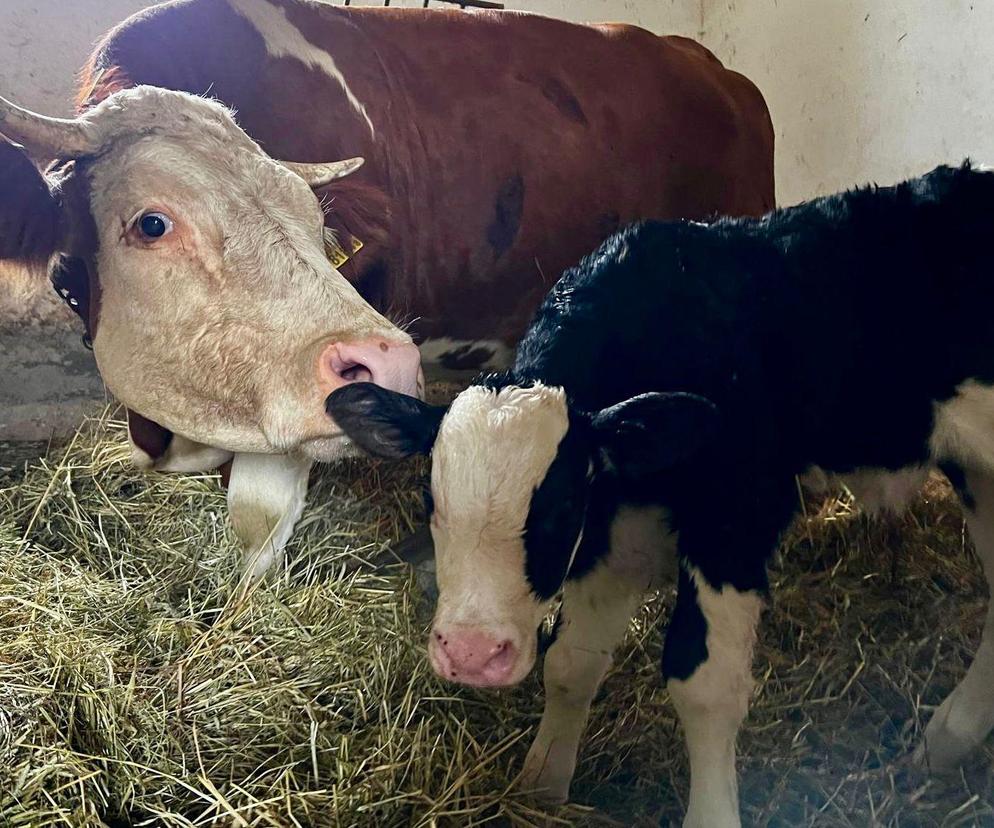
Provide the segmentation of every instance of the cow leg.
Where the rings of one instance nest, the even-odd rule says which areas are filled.
[[[761,590],[738,590],[730,584],[712,585],[690,562],[682,561],[679,576],[678,597],[664,645],[663,666],[669,692],[683,727],[689,751],[691,783],[688,809],[683,826],[698,828],[729,828],[740,825],[735,759],[735,744],[738,731],[746,715],[753,684],[751,665],[758,621],[763,602]]]
[[[250,583],[262,578],[275,564],[282,562],[284,549],[305,506],[309,470],[313,461],[293,456],[238,453],[234,455],[227,495],[230,519],[234,530],[243,548],[243,572]]]
[[[915,752],[914,759],[920,765],[935,770],[947,770],[956,768],[967,754],[982,743],[994,726],[994,603],[989,600],[988,610],[979,648],[966,675],[935,712],[928,724],[923,738]],[[967,472],[961,476],[951,475],[963,501],[967,524],[987,579],[990,592],[994,596],[994,474]]]
[[[564,591],[561,626],[557,637],[545,657],[543,674],[546,697],[545,708],[538,732],[526,758],[520,788],[533,791],[544,801],[557,803],[566,801],[576,765],[578,748],[594,695],[611,664],[613,651],[623,639],[633,614],[637,611],[644,593],[640,589],[620,588],[606,567],[601,567],[580,581],[568,584]]]
[[[137,468],[148,471],[189,473],[213,471],[232,459],[232,452],[198,443],[171,432],[155,423],[128,410],[128,438],[132,453],[131,461]]]
[[[545,708],[538,732],[526,758],[520,787],[549,802],[563,802],[568,798],[569,788],[575,769],[580,740],[588,718],[591,702],[612,662],[613,651],[623,640],[632,617],[639,608],[647,592],[657,587],[662,575],[673,573],[673,549],[660,510],[623,507],[614,518],[610,536],[611,549],[608,558],[583,578],[566,582],[559,631],[544,660]]]

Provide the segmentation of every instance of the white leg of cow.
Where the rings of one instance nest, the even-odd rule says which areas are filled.
[[[129,441],[132,451],[132,463],[138,468],[151,471],[166,472],[191,473],[213,471],[233,458],[232,452],[197,443],[179,435],[172,435],[164,454],[154,459],[144,450],[136,444],[129,434]]]
[[[564,590],[561,625],[558,636],[545,656],[543,674],[546,697],[544,713],[535,739],[526,758],[520,788],[535,791],[537,797],[549,802],[563,802],[568,798],[569,788],[575,770],[578,750],[593,698],[612,661],[613,651],[624,638],[630,620],[639,607],[645,592],[619,582],[610,568],[602,565],[582,580],[568,583]]]
[[[936,770],[946,770],[956,768],[967,754],[982,743],[994,726],[994,600],[989,605],[984,629],[977,653],[965,677],[942,703],[927,725],[924,736],[915,753],[915,761],[921,765]],[[964,502],[967,525],[979,556],[991,591],[994,596],[994,475],[967,472],[965,476],[965,491],[960,492]]]
[[[735,759],[735,745],[737,734],[746,714],[753,685],[751,665],[757,627],[763,600],[756,592],[740,592],[727,584],[718,592],[696,571],[687,575],[681,574],[680,597],[688,614],[678,618],[676,609],[666,641],[667,648],[685,645],[703,630],[693,619],[702,617],[706,624],[706,653],[686,678],[670,677],[667,685],[685,732],[690,760],[691,783],[688,808],[684,824],[693,828],[735,828],[740,825]],[[700,613],[695,613],[691,601],[695,602]],[[691,580],[695,589],[688,588]]]
[[[251,582],[263,577],[274,565],[281,562],[285,546],[289,539],[305,505],[309,470],[313,462],[298,457],[239,453],[234,455],[228,490],[229,513],[233,528],[243,547],[244,552],[243,567],[246,578]]]

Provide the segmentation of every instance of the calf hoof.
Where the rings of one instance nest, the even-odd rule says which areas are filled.
[[[937,729],[935,733],[931,733],[929,728],[912,755],[912,763],[919,768],[934,773],[949,773],[957,770],[965,759],[977,745],[972,739],[965,739],[947,731]]]
[[[524,768],[518,784],[519,789],[526,792],[536,801],[545,805],[561,805],[568,801],[570,786],[575,768],[575,755],[564,756],[565,751],[556,749],[555,745],[541,744],[537,742],[532,745],[525,762]]]
[[[688,812],[682,824],[682,828],[741,828],[741,819],[737,813],[730,813],[719,815],[710,813],[705,815]]]
[[[955,771],[969,754],[980,745],[986,736],[988,730],[975,722],[962,721],[957,722],[951,713],[953,706],[949,703],[951,699],[947,699],[939,708],[928,723],[923,738],[915,750],[912,759],[914,764],[931,772],[940,773]]]

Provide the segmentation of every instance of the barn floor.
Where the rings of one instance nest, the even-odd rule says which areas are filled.
[[[546,814],[515,793],[512,784],[542,710],[537,678],[510,693],[492,694],[442,685],[429,674],[422,650],[430,608],[403,566],[375,573],[362,562],[411,530],[420,517],[419,466],[354,463],[321,474],[283,575],[246,598],[235,591],[236,557],[219,484],[211,477],[144,476],[128,468],[121,423],[104,418],[89,423],[67,446],[0,476],[0,826],[412,826],[529,825],[652,826],[679,823],[688,775],[680,733],[659,677],[660,624],[673,595],[653,600],[636,624],[597,702],[573,790],[575,804]],[[994,826],[994,783],[990,745],[952,778],[931,779],[909,768],[906,759],[932,709],[963,673],[977,642],[987,594],[955,504],[944,485],[934,481],[895,533],[867,523],[844,497],[809,504],[773,570],[774,593],[755,667],[761,682],[740,745],[740,783],[746,824],[786,826]]]

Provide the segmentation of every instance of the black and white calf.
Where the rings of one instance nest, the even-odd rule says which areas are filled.
[[[526,766],[525,785],[566,797],[589,704],[635,609],[674,549],[678,566],[678,598],[666,636],[662,668],[687,738],[692,771],[687,825],[712,827],[739,824],[734,758],[736,734],[747,710],[756,627],[768,588],[766,562],[796,510],[795,476],[816,466],[842,475],[879,476],[892,493],[933,466],[944,469],[961,494],[973,538],[989,579],[994,581],[994,274],[989,246],[994,233],[994,173],[944,167],[896,187],[860,189],[776,212],[763,219],[638,225],[621,232],[557,283],[540,310],[508,374],[480,380],[445,410],[369,385],[350,385],[328,398],[331,414],[366,450],[386,457],[432,451],[433,528],[440,594],[428,651],[436,672],[457,682],[492,686],[518,683],[534,665],[536,627],[561,589],[565,622],[545,661],[546,710]],[[954,765],[994,727],[994,615],[989,615],[980,649],[970,671],[930,721],[917,758],[933,767]]]

